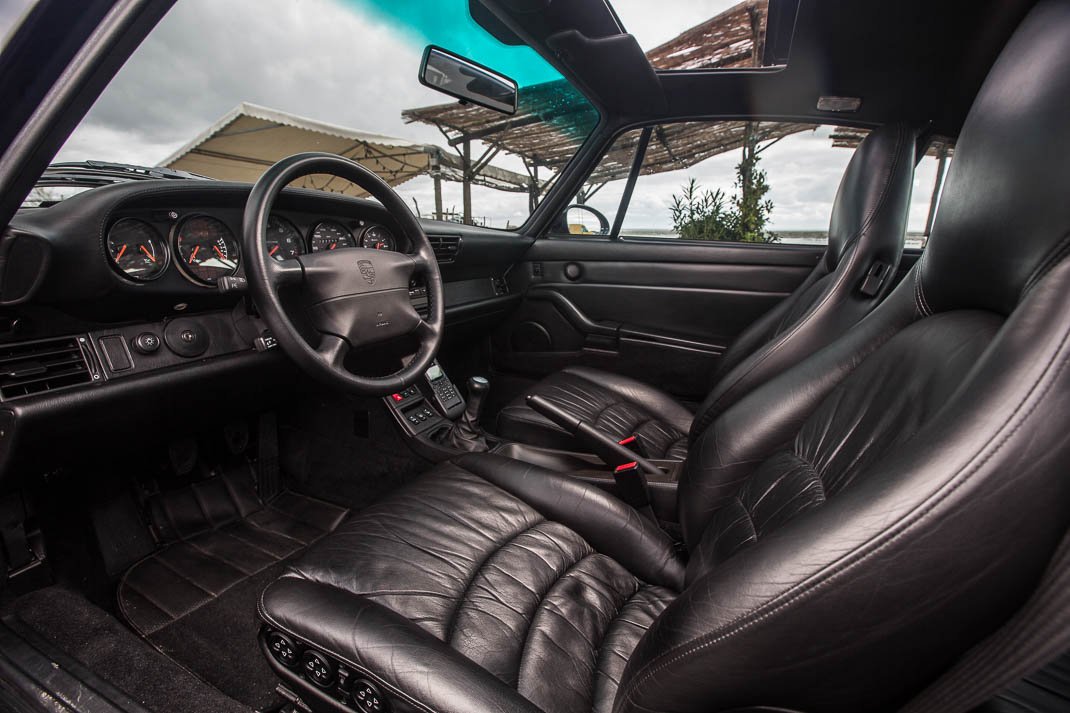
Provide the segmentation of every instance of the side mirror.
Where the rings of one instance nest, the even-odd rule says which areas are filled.
[[[515,81],[490,69],[465,58],[435,46],[428,46],[423,53],[419,77],[421,84],[466,102],[470,102],[509,115],[516,114],[517,107],[518,86]]]
[[[583,204],[570,204],[563,213],[561,222],[565,232],[572,235],[587,236],[604,236],[610,234],[610,223],[603,213],[589,205]],[[597,224],[597,228],[588,223],[592,216]]]

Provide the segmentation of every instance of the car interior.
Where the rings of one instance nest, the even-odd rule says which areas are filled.
[[[745,0],[716,18],[761,18],[752,41],[685,32],[691,52],[722,45],[741,55],[724,66],[666,65],[673,52],[642,48],[611,0],[466,0],[449,5],[483,41],[538,57],[558,79],[533,89],[482,56],[431,43],[404,75],[449,103],[404,114],[411,121],[457,122],[498,154],[494,131],[535,143],[554,131],[569,138],[553,179],[541,184],[535,163],[522,219],[498,227],[415,207],[385,152],[372,160],[320,147],[246,159],[239,178],[220,178],[205,168],[229,151],[265,151],[269,132],[232,122],[272,121],[291,132],[304,125],[249,103],[157,167],[56,161],[57,153],[137,49],[185,0],[35,0],[21,15],[0,56],[0,530],[0,710],[105,712],[543,712],[666,713],[1050,712],[1070,710],[1070,371],[1070,2],[1059,0],[896,1]],[[747,150],[820,126],[843,149],[820,241],[688,236],[713,222],[678,222],[673,237],[637,232],[629,222],[664,166],[688,166],[742,146],[741,196],[723,204],[742,213],[748,204]],[[924,238],[911,228],[914,202],[931,197],[918,176],[940,160]],[[477,180],[463,141],[463,186]],[[318,133],[351,140],[340,128],[308,123]],[[699,199],[720,211],[720,191]],[[69,197],[39,191],[78,185]],[[480,181],[514,179],[487,169]]]

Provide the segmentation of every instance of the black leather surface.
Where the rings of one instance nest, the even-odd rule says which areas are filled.
[[[904,125],[891,125],[872,131],[852,156],[838,190],[829,229],[829,243],[823,258],[797,290],[740,334],[719,361],[712,389],[693,417],[671,396],[653,387],[603,371],[572,368],[551,375],[520,396],[498,414],[497,432],[505,439],[553,448],[582,450],[568,434],[528,407],[523,399],[534,393],[597,425],[616,438],[637,432],[650,457],[684,459],[689,439],[692,443],[718,415],[747,393],[841,336],[875,307],[893,286],[890,276],[874,296],[863,295],[858,289],[873,264],[884,263],[893,275],[902,253],[913,174],[916,131]]]
[[[663,538],[620,503],[561,476],[490,456],[474,456],[429,474],[418,487],[343,525],[264,593],[263,616],[352,661],[374,652],[363,664],[393,690],[421,701],[425,710],[527,709],[524,698],[545,710],[604,710],[610,696],[613,713],[731,711],[756,707],[841,713],[896,710],[1023,604],[1070,524],[1070,447],[1065,418],[1070,409],[1070,261],[1064,259],[1070,227],[1070,201],[1058,200],[1051,186],[1070,186],[1070,53],[1070,2],[1039,2],[1004,51],[963,128],[945,194],[926,257],[881,305],[840,339],[738,399],[701,432],[688,455],[680,483],[680,514],[689,556],[684,582]],[[600,678],[598,637],[612,638],[621,608],[651,587],[664,587],[637,643],[610,649],[625,661],[622,673]],[[533,616],[529,596],[539,576],[554,582]],[[419,630],[455,645],[457,655],[417,638]],[[365,616],[368,599],[394,613]],[[460,611],[466,616],[463,638],[456,639]],[[1027,195],[1031,190],[1050,199],[1042,206]],[[990,220],[978,225],[971,210]]]
[[[687,431],[694,416],[671,396],[655,388],[630,378],[589,368],[570,367],[548,377],[499,412],[497,426],[499,435],[508,440],[566,450],[577,450],[577,445],[569,433],[529,407],[524,400],[528,394],[536,394],[619,440],[630,435],[637,435],[648,457],[683,460],[687,451]]]
[[[386,504],[374,507],[345,522],[331,537],[315,547],[262,595],[261,612],[268,623],[314,643],[380,679],[382,683],[426,710],[455,711],[525,709],[524,698],[546,711],[610,710],[622,669],[637,641],[682,585],[683,569],[666,536],[632,510],[592,486],[505,458],[475,454],[438,467]]]
[[[331,531],[348,512],[343,508],[290,492],[282,493],[267,505],[260,502],[252,488],[251,474],[229,474],[195,485],[188,489],[155,498],[149,505],[158,535],[166,545],[130,568],[123,576],[117,593],[120,613],[136,631],[149,638],[213,601],[229,589],[308,546]]]

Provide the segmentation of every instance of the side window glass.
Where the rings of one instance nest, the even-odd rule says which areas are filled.
[[[953,154],[953,147],[947,139],[937,138],[930,145],[925,155],[916,167],[912,192],[906,240],[906,248],[925,248],[942,194],[943,187]]]
[[[621,202],[627,178],[632,166],[642,130],[637,129],[626,132],[615,140],[596,168],[573,197],[565,211],[551,227],[550,234],[561,237],[598,237],[608,235]]]
[[[810,124],[775,122],[685,122],[655,127],[621,229],[621,238],[790,244],[825,244],[836,189],[848,161],[865,132]]]

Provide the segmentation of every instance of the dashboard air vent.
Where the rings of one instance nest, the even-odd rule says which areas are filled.
[[[460,251],[461,245],[461,237],[457,235],[427,235],[439,263],[450,263],[455,260]]]
[[[94,378],[91,362],[78,338],[74,336],[0,346],[0,397],[6,400],[91,382]]]

